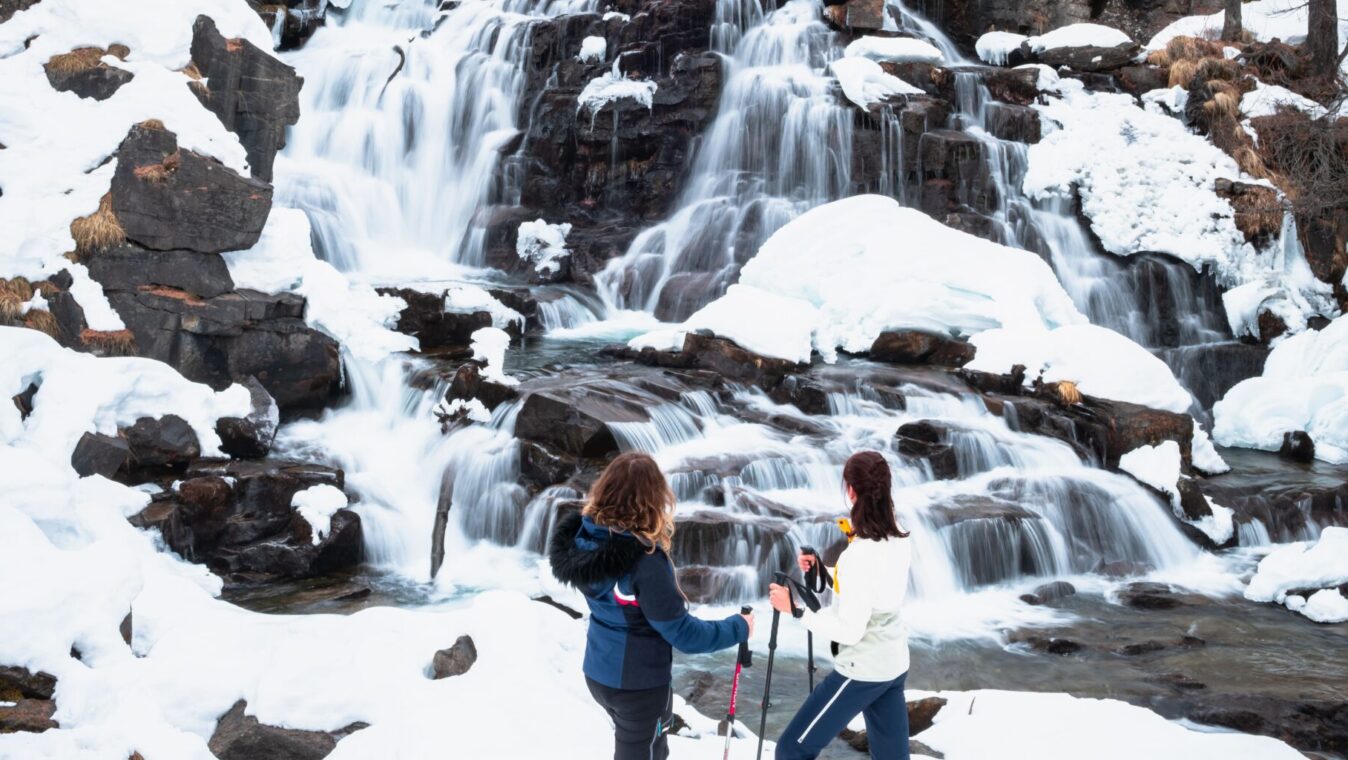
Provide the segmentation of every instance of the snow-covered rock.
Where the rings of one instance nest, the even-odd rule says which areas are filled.
[[[541,274],[556,274],[560,269],[562,260],[570,255],[571,251],[566,246],[566,238],[573,226],[569,223],[551,224],[541,219],[521,223],[518,228],[516,244],[516,254],[522,259],[532,264],[535,271]]]
[[[941,64],[944,60],[944,56],[938,48],[923,40],[913,38],[893,37],[863,36],[850,43],[844,51],[844,56],[868,58],[877,62]]]
[[[1214,438],[1223,445],[1277,451],[1282,446],[1284,433],[1304,430],[1314,442],[1316,458],[1335,463],[1348,462],[1348,317],[1341,316],[1322,330],[1305,332],[1285,338],[1270,353],[1261,376],[1244,380],[1232,388],[1214,407]]]
[[[1178,444],[1173,441],[1164,441],[1154,446],[1142,446],[1126,453],[1119,460],[1119,469],[1130,474],[1139,481],[1167,495],[1174,507],[1178,508],[1180,499],[1177,484],[1181,474],[1181,452]]]
[[[615,59],[612,69],[603,75],[588,82],[577,98],[577,113],[588,111],[593,118],[608,104],[622,100],[631,100],[648,109],[652,108],[654,95],[659,87],[655,81],[629,79],[619,68],[619,60]]]
[[[1036,53],[1042,53],[1047,50],[1082,47],[1099,47],[1104,48],[1130,44],[1133,40],[1125,33],[1112,27],[1096,24],[1080,23],[1061,27],[1045,34],[1027,38],[1030,49]]]
[[[473,359],[485,363],[481,375],[485,379],[505,385],[515,385],[519,380],[504,374],[504,358],[511,341],[510,335],[503,329],[496,327],[478,329],[471,335]]]
[[[1289,596],[1288,607],[1314,621],[1321,623],[1339,623],[1348,621],[1348,599],[1337,589],[1322,589],[1312,594],[1301,604],[1293,606]]]
[[[1348,583],[1348,527],[1327,527],[1316,541],[1291,544],[1276,549],[1261,560],[1244,593],[1245,597],[1252,601],[1281,603],[1311,617],[1333,617],[1342,610],[1342,603],[1327,597],[1320,598],[1322,591],[1312,594],[1310,599],[1288,594],[1292,590],[1313,589],[1326,589],[1337,596],[1337,589],[1331,588]],[[1313,599],[1315,603],[1308,614],[1305,610]],[[1338,622],[1338,620],[1319,620],[1319,622]]]
[[[1086,322],[1044,262],[1035,255],[958,232],[890,198],[864,194],[816,207],[779,229],[743,268],[735,295],[696,320],[696,325],[740,343],[740,334],[757,332],[767,319],[790,327],[774,340],[774,357],[797,360],[808,356],[803,337],[810,322],[813,348],[831,362],[839,349],[855,352],[867,351],[880,333],[888,329],[913,329],[965,336],[996,327],[1039,330]],[[763,314],[747,313],[761,307]]]
[[[347,495],[339,488],[326,484],[319,484],[297,492],[293,495],[291,505],[297,512],[311,527],[311,541],[317,546],[330,530],[332,517],[337,511],[346,507],[348,503]]]
[[[606,58],[607,44],[606,39],[601,36],[593,35],[585,38],[582,42],[578,57],[582,62],[601,62]]]
[[[975,43],[975,50],[981,60],[991,65],[1003,66],[1008,64],[1013,53],[1021,49],[1022,45],[1029,40],[1027,36],[1008,32],[994,31],[983,34]]]
[[[1240,104],[1240,114],[1248,119],[1274,115],[1282,108],[1289,108],[1303,112],[1312,118],[1318,118],[1326,114],[1326,108],[1317,102],[1283,87],[1256,81],[1256,88],[1242,96]]]
[[[834,75],[847,98],[863,109],[894,96],[914,94],[923,94],[922,90],[884,71],[876,61],[869,58],[849,56],[829,62],[829,70]]]

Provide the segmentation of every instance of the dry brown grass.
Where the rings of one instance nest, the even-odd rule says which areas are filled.
[[[40,331],[54,338],[59,337],[60,328],[56,319],[49,311],[34,309],[29,312],[23,319],[23,323],[26,327]]]
[[[1061,381],[1055,384],[1054,390],[1060,403],[1067,406],[1075,405],[1082,402],[1083,396],[1074,382],[1068,381]]]
[[[126,234],[112,207],[111,193],[107,193],[101,198],[98,210],[91,215],[74,220],[71,224],[71,232],[77,246],[76,254],[84,254],[102,251],[126,241]]]
[[[179,167],[181,163],[181,151],[176,151],[164,159],[161,163],[137,167],[132,171],[138,179],[156,184],[166,181]]]
[[[102,58],[109,53],[102,48],[92,47],[85,47],[73,50],[68,53],[55,55],[45,64],[46,70],[58,74],[72,74],[91,69],[99,65]]]
[[[107,331],[98,331],[86,328],[80,332],[80,340],[94,352],[104,356],[125,356],[134,354],[136,346],[134,336],[129,330]]]
[[[195,63],[190,63],[179,71],[194,81],[201,81],[203,76]]]
[[[1210,100],[1202,105],[1209,120],[1214,121],[1221,119],[1234,119],[1238,117],[1241,97],[1239,92],[1233,87],[1228,87],[1215,92]]]
[[[166,131],[166,126],[160,119],[149,119],[138,124],[137,127],[147,130],[158,131]]]
[[[119,59],[124,60],[129,56],[131,51],[130,48],[122,44],[112,44],[107,49],[107,54],[111,55]]]
[[[17,277],[8,280],[0,279],[0,323],[12,324],[21,319],[23,315],[24,305],[32,298],[33,290],[31,285],[25,278]]]
[[[53,283],[47,280],[44,280],[34,284],[34,289],[43,295],[44,299],[50,299],[60,292],[60,289]]]

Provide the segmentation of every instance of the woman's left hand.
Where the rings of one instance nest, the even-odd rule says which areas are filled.
[[[790,591],[785,587],[774,583],[770,585],[769,601],[773,609],[782,613],[793,614]]]

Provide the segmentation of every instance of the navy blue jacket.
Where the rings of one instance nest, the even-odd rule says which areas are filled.
[[[614,532],[569,509],[560,518],[549,543],[549,557],[555,577],[585,594],[591,612],[583,670],[588,677],[610,688],[634,690],[667,687],[672,681],[672,647],[689,654],[711,652],[733,646],[747,638],[748,626],[738,614],[719,621],[705,621],[690,614],[686,601],[676,584],[673,566],[665,552],[657,548],[653,552],[630,533]]]

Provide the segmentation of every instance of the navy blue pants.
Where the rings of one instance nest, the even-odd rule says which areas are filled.
[[[875,760],[909,760],[909,728],[904,689],[906,674],[887,682],[867,682],[850,680],[834,672],[829,674],[806,700],[778,740],[776,747],[776,760],[812,760],[837,736],[858,713],[864,716],[871,758]]]

